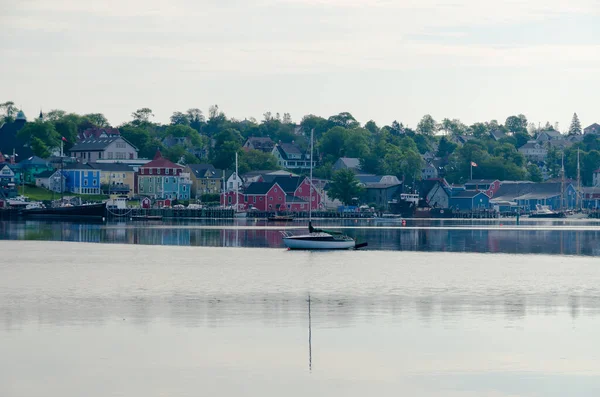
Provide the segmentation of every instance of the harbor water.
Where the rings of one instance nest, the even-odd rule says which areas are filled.
[[[474,223],[430,221],[399,226],[393,223],[343,222],[336,224],[349,234],[369,242],[369,250],[334,252],[296,252],[283,250],[279,230],[292,230],[303,224],[232,223],[104,223],[0,222],[0,397],[92,396],[307,396],[597,396],[600,392],[600,352],[596,337],[600,324],[600,277],[597,224],[586,222],[548,222],[507,224],[496,221]]]

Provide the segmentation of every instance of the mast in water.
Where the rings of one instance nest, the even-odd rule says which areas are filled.
[[[564,159],[564,151],[562,152],[561,167],[561,203],[560,207],[562,211],[564,208],[564,192],[565,178]]]
[[[580,150],[578,147],[577,156],[577,185],[576,204],[576,208],[580,209],[584,206],[581,204],[583,204],[581,194],[581,190],[580,169]]]
[[[312,214],[312,200],[313,178],[313,152],[314,140],[313,142],[314,134],[314,129],[311,129],[311,136],[310,157],[310,173],[309,180],[310,184],[309,191],[309,227],[311,226]]]
[[[235,184],[235,212],[238,212],[239,209],[238,200],[238,154],[236,150],[235,157],[235,178],[234,182]]]

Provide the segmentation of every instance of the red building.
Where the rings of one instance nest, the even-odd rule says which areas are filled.
[[[260,211],[292,211],[297,212],[308,211],[309,207],[310,184],[308,178],[293,176],[276,176],[269,178],[265,178],[260,182],[253,182],[246,188],[244,192],[238,192],[238,201],[240,209],[246,209],[253,207]],[[235,205],[235,191],[228,191],[221,195],[221,205],[228,207]],[[313,188],[312,197],[312,209],[315,210],[319,208],[321,203],[321,195]]]

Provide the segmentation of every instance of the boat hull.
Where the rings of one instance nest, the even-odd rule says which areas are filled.
[[[21,212],[22,215],[26,217],[53,218],[62,218],[66,217],[71,218],[104,218],[106,215],[106,205],[103,203],[97,204],[76,206],[51,208],[44,208],[26,209]]]
[[[563,213],[553,213],[551,214],[533,214],[529,215],[529,218],[540,219],[549,219],[564,218],[567,216]]]
[[[353,248],[355,247],[355,241],[351,239],[336,239],[330,236],[327,238],[322,238],[307,236],[294,236],[292,237],[284,237],[283,240],[287,248],[294,250],[341,250]]]

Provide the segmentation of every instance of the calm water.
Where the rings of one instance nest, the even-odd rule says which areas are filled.
[[[360,242],[368,241],[370,250],[473,252],[580,255],[600,256],[600,222],[583,220],[533,221],[522,220],[518,226],[514,220],[467,221],[455,220],[436,221],[432,220],[409,220],[404,228],[398,221],[336,221],[316,220],[316,225],[325,227],[331,226],[340,228]],[[16,222],[0,221],[0,240],[44,240],[130,244],[225,247],[283,248],[281,230],[306,232],[306,222],[275,223],[247,221],[161,222],[143,222],[75,223],[28,221]]]
[[[597,257],[597,230],[588,224],[475,225],[484,229],[470,230],[459,223],[427,225],[425,229],[372,228],[358,223],[347,231],[377,241],[376,250],[335,252],[296,252],[263,247],[279,247],[278,232],[259,225],[239,227],[231,225],[176,225],[62,224],[37,222],[0,225],[0,397],[77,396],[301,396],[597,396],[600,392],[600,342],[600,262]],[[512,252],[508,254],[445,252],[472,250]],[[246,244],[256,248],[227,248],[209,247]],[[75,241],[134,243],[128,244],[88,244]],[[542,254],[546,252],[580,254],[571,256]],[[389,237],[375,239],[379,232]]]

